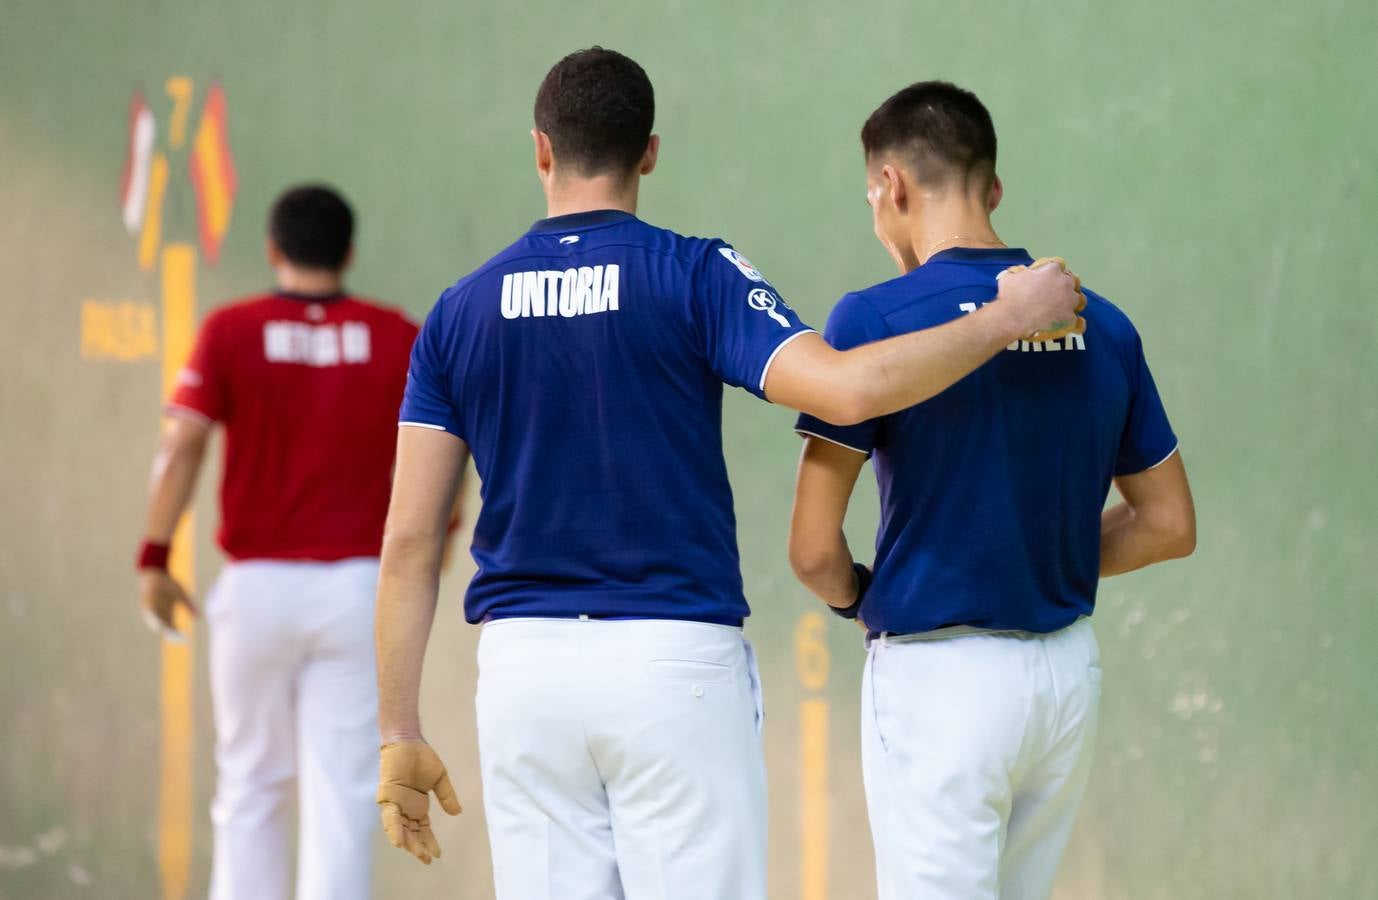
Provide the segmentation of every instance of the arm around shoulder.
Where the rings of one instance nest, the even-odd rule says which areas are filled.
[[[993,357],[1019,332],[1011,327],[1005,314],[993,304],[978,312],[934,328],[909,333],[842,351],[834,349],[818,335],[805,335],[783,349],[767,373],[765,388],[767,399],[837,425],[852,425],[913,406],[937,395]]]
[[[1010,273],[1000,280],[998,300],[973,313],[934,328],[907,333],[837,352],[819,337],[804,336],[781,350],[766,375],[765,392],[768,399],[838,425],[850,425],[911,407],[935,396],[991,359],[1014,339],[1031,333],[1065,307],[1071,317],[1081,298],[1075,277],[1053,265]]]

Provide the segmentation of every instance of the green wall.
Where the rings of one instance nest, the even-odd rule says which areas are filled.
[[[0,579],[0,897],[156,897],[157,652],[133,614],[131,556],[157,424],[158,365],[88,361],[79,354],[79,309],[86,298],[158,300],[157,275],[140,273],[116,206],[130,90],[142,85],[166,135],[168,76],[224,84],[240,191],[221,264],[200,269],[200,307],[266,285],[260,222],[275,191],[295,179],[330,179],[348,191],[362,216],[354,288],[423,313],[442,288],[503,246],[543,212],[527,138],[531,99],[544,70],[563,53],[598,41],[639,58],[659,90],[662,165],[643,188],[643,217],[687,233],[721,234],[746,252],[806,317],[820,324],[841,292],[892,276],[891,265],[870,234],[856,132],[867,113],[899,85],[944,76],[977,90],[996,116],[1007,196],[995,224],[1008,241],[1062,256],[1135,319],[1180,437],[1200,508],[1200,548],[1192,559],[1107,582],[1096,618],[1107,674],[1096,773],[1059,890],[1062,898],[1378,898],[1378,789],[1374,638],[1378,636],[1378,480],[1371,465],[1378,439],[1377,313],[1378,233],[1378,6],[1368,0],[1138,4],[1053,0],[1040,4],[882,1],[865,7],[771,2],[404,3],[7,0],[0,15]],[[813,605],[790,577],[783,550],[796,444],[789,414],[740,394],[727,402],[727,436],[756,641],[767,673],[774,898],[799,898],[794,623]],[[460,782],[468,813],[442,826],[445,860],[425,871],[393,851],[380,856],[378,896],[490,896],[471,724],[474,634],[458,617],[463,564],[451,576],[428,667],[423,715]],[[872,878],[857,763],[856,701],[862,651],[854,630],[831,624],[832,899],[869,897]],[[203,890],[208,853],[209,735],[203,671],[199,691],[194,895]],[[182,154],[174,154],[168,237],[191,241],[195,227]],[[209,537],[213,496],[201,491],[201,588],[219,565]],[[849,522],[855,547],[867,546],[876,506],[869,487]],[[1078,414],[1074,396],[1051,420]]]

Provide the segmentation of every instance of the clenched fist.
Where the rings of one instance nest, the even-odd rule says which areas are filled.
[[[999,290],[997,298],[1018,307],[1027,340],[1042,342],[1057,339],[1073,333],[1084,333],[1086,326],[1085,319],[1078,315],[1087,306],[1079,277],[1067,270],[1065,261],[1057,257],[1043,257],[1028,266],[1014,266],[1002,272],[998,278]]]
[[[434,792],[442,808],[450,816],[462,812],[444,765],[433,749],[424,741],[400,741],[383,745],[381,749],[380,782],[376,799],[381,809],[383,827],[392,844],[407,851],[427,865],[442,854],[431,828],[428,813],[430,792]]]

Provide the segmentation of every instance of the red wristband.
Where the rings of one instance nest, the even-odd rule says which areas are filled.
[[[140,571],[149,569],[167,571],[168,563],[170,552],[170,545],[165,543],[156,543],[146,540],[141,544],[137,560],[137,567]]]

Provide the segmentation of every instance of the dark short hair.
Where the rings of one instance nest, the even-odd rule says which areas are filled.
[[[290,188],[280,195],[273,205],[269,219],[269,237],[289,261],[301,267],[338,271],[346,264],[353,236],[354,216],[350,206],[338,192],[326,185],[303,185]]]
[[[583,176],[605,174],[628,175],[634,170],[647,148],[654,122],[655,104],[653,86],[640,64],[620,53],[597,46],[569,54],[554,65],[541,83],[534,105],[535,126],[550,137],[553,152],[560,164]]]
[[[926,81],[913,84],[894,94],[872,113],[862,128],[861,139],[868,160],[879,154],[894,152],[912,167],[912,174],[921,184],[941,188],[956,183],[968,189],[972,178],[978,179],[977,187],[988,187],[994,178],[997,150],[996,134],[989,112],[974,93],[944,81]]]

